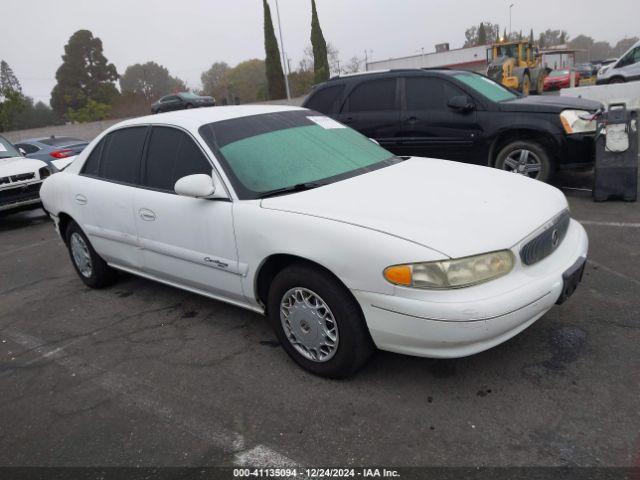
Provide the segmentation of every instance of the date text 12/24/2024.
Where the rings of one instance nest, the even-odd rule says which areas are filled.
[[[233,474],[234,478],[304,478],[312,479],[331,478],[399,478],[400,476],[397,470],[382,468],[360,468],[356,469],[352,468],[243,468],[233,470]]]

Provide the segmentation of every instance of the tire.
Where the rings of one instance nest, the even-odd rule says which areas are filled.
[[[549,155],[543,146],[536,142],[527,140],[518,140],[510,143],[502,148],[496,157],[494,166],[499,169],[515,173],[519,173],[543,182],[549,182],[555,170],[555,166],[551,160]],[[521,167],[523,158],[527,162]],[[538,170],[533,170],[536,163],[538,166]],[[530,152],[523,157],[523,151]],[[515,159],[517,164],[513,163]]]
[[[359,305],[346,288],[330,274],[316,267],[303,263],[296,263],[279,272],[274,279],[269,290],[267,310],[269,320],[287,354],[300,366],[311,373],[328,378],[345,378],[355,373],[367,362],[375,349]],[[290,339],[308,334],[307,345],[324,333],[324,338],[334,337],[333,349],[326,344],[315,350],[316,359],[312,359],[314,350],[295,346]],[[325,321],[320,320],[316,315],[323,315]],[[289,325],[292,329],[285,331],[285,324]],[[280,310],[289,312],[287,316]],[[289,304],[288,308],[283,305]]]
[[[65,238],[71,261],[78,275],[85,284],[91,288],[98,289],[106,287],[114,283],[117,278],[117,272],[106,263],[95,251],[86,236],[77,223],[71,221],[65,232]],[[86,252],[85,260],[89,261],[89,269],[79,261],[74,254],[75,248]],[[80,252],[77,249],[76,253]]]
[[[190,109],[194,108],[194,105],[190,104],[187,104],[185,107],[185,109]]]
[[[617,84],[624,83],[627,81],[622,77],[614,77],[610,79],[608,83],[611,84]]]

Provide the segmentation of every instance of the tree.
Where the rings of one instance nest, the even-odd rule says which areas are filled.
[[[242,62],[228,72],[226,78],[228,83],[229,95],[227,102],[232,104],[243,103],[247,103],[268,100],[268,82],[266,72],[266,62],[258,59],[253,59]]]
[[[506,26],[504,29],[502,40],[503,38],[503,41],[507,41],[509,38],[508,33],[507,35]]]
[[[227,94],[221,92],[226,92],[227,76],[231,68],[226,62],[215,62],[209,69],[201,74],[201,81],[203,86],[201,94],[213,96],[215,98],[225,98]]]
[[[118,74],[115,66],[107,61],[103,53],[102,41],[87,30],[79,30],[72,35],[64,48],[63,62],[56,72],[57,83],[51,94],[51,105],[56,113],[60,116],[66,116],[69,110],[78,111],[87,105],[89,101],[110,105],[119,94],[114,82],[118,79]]]
[[[315,0],[311,0],[312,8],[311,37],[311,43],[313,48],[314,66],[314,79],[315,83],[320,83],[329,79],[330,74],[330,70],[327,51],[327,44],[323,35],[319,21],[316,7]]]
[[[264,24],[265,46],[266,58],[265,62],[268,91],[268,98],[271,100],[286,98],[286,89],[284,79],[284,74],[281,62],[279,49],[274,30],[269,6],[267,0],[263,0],[264,14]]]
[[[68,109],[67,116],[71,122],[83,123],[103,120],[109,117],[111,108],[110,105],[98,102],[92,99],[89,99],[84,106],[76,110],[72,109]]]
[[[479,26],[471,26],[465,30],[465,42],[463,46],[464,48],[487,44],[492,42],[495,37],[499,38],[499,26],[487,21],[483,21]],[[485,39],[484,43],[480,43],[481,39],[481,26],[484,31]]]
[[[165,95],[172,92],[186,90],[185,83],[178,78],[171,76],[166,68],[154,62],[151,61],[144,64],[136,64],[129,66],[119,80],[122,93],[129,93],[142,96],[150,103]]]
[[[546,48],[559,45],[566,43],[568,39],[568,35],[566,31],[562,30],[552,30],[548,29],[540,34],[539,39],[539,44],[541,48]]]
[[[50,107],[44,103],[40,101],[35,104],[32,98],[28,97],[24,97],[24,108],[16,117],[14,127],[16,129],[26,129],[43,127],[61,124],[61,121]]]
[[[535,40],[533,29],[531,29],[529,38],[529,42],[533,44]]]
[[[638,37],[633,37],[629,38],[625,38],[617,42],[615,46],[612,49],[611,56],[617,57],[621,56],[639,40]]]
[[[0,92],[14,91],[22,94],[22,89],[20,83],[14,73],[10,66],[3,59],[0,63]]]
[[[481,46],[481,45],[485,45],[489,42],[487,42],[487,37],[485,28],[483,22],[481,22],[479,28],[478,27],[477,41],[476,45]]]
[[[577,63],[582,63],[591,60],[591,53],[594,42],[593,38],[583,35],[578,35],[568,43],[569,48],[576,50],[575,59]]]
[[[4,131],[11,130],[16,128],[16,121],[20,114],[25,109],[25,101],[19,81],[8,64],[4,61],[0,61],[0,131]]]

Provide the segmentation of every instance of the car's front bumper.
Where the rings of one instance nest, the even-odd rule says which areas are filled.
[[[41,180],[36,182],[26,183],[6,188],[0,189],[0,213],[7,213],[13,211],[23,210],[31,208],[38,208],[41,203],[39,192],[42,184]]]
[[[572,220],[567,236],[555,252],[537,264],[529,267],[518,266],[509,276],[478,286],[446,292],[420,291],[399,288],[395,296],[356,290],[352,292],[361,306],[374,343],[379,349],[412,355],[437,358],[453,358],[471,355],[491,348],[511,338],[532,324],[549,310],[557,301],[563,291],[563,273],[574,265],[579,258],[586,258],[588,247],[587,235],[582,226]]]
[[[578,133],[570,135],[560,135],[558,139],[561,147],[557,153],[559,155],[558,162],[559,169],[571,169],[592,166],[595,162],[595,133]]]

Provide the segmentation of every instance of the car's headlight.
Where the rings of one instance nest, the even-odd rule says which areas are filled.
[[[504,250],[480,255],[448,260],[388,266],[383,273],[385,279],[391,283],[403,286],[426,289],[450,289],[468,287],[489,281],[505,275],[511,271],[514,265],[514,256],[510,250]]]
[[[564,129],[567,134],[582,133],[591,133],[596,131],[597,125],[594,114],[583,110],[564,110],[560,115],[560,119]]]

